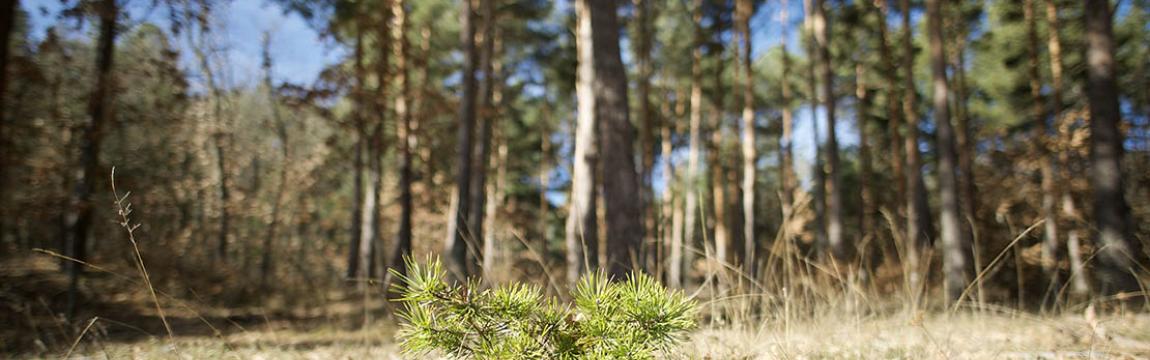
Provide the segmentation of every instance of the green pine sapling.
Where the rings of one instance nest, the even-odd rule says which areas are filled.
[[[679,291],[669,292],[650,276],[637,272],[622,282],[611,282],[602,274],[585,276],[572,291],[573,303],[568,305],[542,295],[542,290],[537,286],[517,284],[482,290],[478,282],[473,280],[464,285],[450,284],[439,260],[430,260],[422,266],[409,259],[407,276],[392,271],[402,282],[392,289],[402,295],[396,300],[403,305],[399,315],[403,321],[397,336],[404,352],[414,357],[436,351],[451,358],[470,359],[654,359],[657,352],[664,351],[681,339],[684,332],[695,326],[695,303]]]

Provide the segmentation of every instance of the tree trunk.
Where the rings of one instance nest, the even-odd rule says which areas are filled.
[[[903,105],[903,113],[907,122],[907,133],[905,139],[907,186],[906,184],[907,218],[905,244],[905,266],[908,272],[909,289],[917,294],[921,289],[922,276],[920,266],[921,247],[927,244],[927,237],[933,233],[930,213],[926,199],[926,191],[923,180],[919,148],[919,119],[917,111],[917,93],[914,81],[914,51],[912,39],[913,29],[911,25],[910,6],[909,0],[900,0],[900,11],[902,15],[904,57],[903,62],[905,89]]]
[[[412,161],[412,148],[416,146],[416,141],[412,127],[408,101],[410,85],[408,79],[408,41],[406,35],[407,30],[405,0],[392,0],[390,4],[393,18],[392,42],[395,62],[395,75],[391,78],[396,84],[397,91],[394,104],[396,121],[397,141],[400,162],[399,167],[398,200],[400,204],[400,214],[393,246],[388,263],[390,268],[402,275],[406,275],[405,259],[412,257],[412,220],[414,209],[412,188],[413,176]],[[385,289],[391,289],[391,282],[396,280],[391,276],[386,275]],[[388,293],[394,297],[400,294]]]
[[[349,244],[347,278],[353,280],[360,276],[360,249],[364,240],[362,230],[365,219],[364,215],[364,151],[368,144],[366,124],[362,108],[363,96],[363,86],[365,74],[363,62],[363,30],[357,28],[354,53],[354,68],[356,79],[352,88],[353,112],[352,116],[356,127],[356,134],[357,138],[354,163],[355,169],[353,191],[353,210],[351,226],[351,240]]]
[[[288,184],[288,172],[290,161],[290,150],[287,124],[282,118],[279,112],[279,102],[272,79],[272,61],[269,50],[270,36],[266,31],[263,38],[263,65],[265,74],[264,85],[268,93],[272,116],[272,124],[279,138],[281,145],[281,166],[279,176],[279,181],[273,201],[273,207],[267,233],[264,239],[261,263],[261,288],[266,288],[268,277],[274,272],[272,267],[273,247],[278,232],[281,208]]]
[[[838,152],[835,110],[836,106],[836,100],[834,92],[834,75],[831,63],[829,38],[830,30],[830,24],[826,15],[825,0],[816,0],[813,15],[813,23],[814,35],[818,49],[816,60],[817,66],[822,78],[821,96],[825,111],[827,134],[825,149],[827,175],[826,182],[827,200],[827,216],[826,221],[828,240],[831,252],[839,261],[847,258],[850,245],[843,239],[841,175]]]
[[[469,275],[467,266],[469,249],[473,244],[475,232],[473,225],[468,223],[468,215],[470,211],[472,167],[472,154],[476,115],[476,83],[477,51],[475,43],[474,0],[463,0],[461,12],[461,40],[464,56],[464,67],[462,75],[462,89],[457,138],[457,152],[455,188],[452,196],[444,250],[448,272],[457,280],[465,280]]]
[[[551,159],[552,147],[551,139],[552,131],[550,123],[552,117],[551,102],[545,102],[542,109],[543,113],[542,118],[539,122],[541,140],[540,144],[539,187],[539,208],[538,212],[539,230],[538,253],[541,258],[541,265],[546,269],[550,269],[548,265],[549,259],[548,245],[551,233],[550,228],[550,219],[551,207],[548,195],[551,187],[550,180],[552,169]]]
[[[480,65],[483,76],[479,91],[480,101],[478,120],[481,124],[478,135],[478,144],[472,166],[474,170],[470,192],[471,198],[471,206],[467,221],[474,230],[473,240],[475,244],[469,247],[469,273],[478,275],[484,273],[481,267],[483,255],[481,250],[487,247],[481,242],[487,237],[484,218],[486,214],[488,172],[490,160],[493,128],[498,117],[494,115],[493,91],[499,78],[494,71],[495,43],[499,40],[495,39],[493,9],[495,0],[480,0],[480,9],[482,20],[482,41],[480,50]]]
[[[678,183],[678,177],[676,173],[672,154],[674,150],[673,138],[676,131],[676,119],[681,119],[685,113],[686,102],[682,101],[685,91],[680,89],[675,92],[675,110],[673,114],[668,111],[661,130],[661,152],[662,156],[661,171],[665,183],[662,195],[662,212],[663,227],[665,228],[663,241],[666,245],[667,263],[663,265],[663,278],[669,286],[681,286],[682,256],[682,209],[677,206],[677,200],[682,196],[675,196],[673,190],[674,184]],[[666,110],[668,102],[663,101]],[[671,279],[674,273],[675,278]]]
[[[889,10],[887,0],[873,0],[879,11],[879,18],[884,20],[878,22],[879,38],[878,50],[881,58],[889,60],[882,61],[883,66],[884,88],[886,95],[885,111],[888,120],[887,135],[887,154],[892,178],[895,183],[895,192],[893,198],[892,214],[897,219],[900,215],[905,213],[904,207],[907,202],[905,174],[903,169],[904,163],[903,157],[904,153],[901,133],[900,104],[899,99],[901,95],[898,84],[898,65],[893,56],[891,48],[891,41],[887,21]],[[891,230],[897,233],[897,228]],[[893,260],[892,256],[887,260]]]
[[[791,73],[791,59],[786,47],[782,47],[782,60],[781,93],[783,102],[782,113],[782,128],[778,142],[779,148],[778,155],[781,187],[779,192],[782,221],[781,226],[785,226],[791,219],[794,212],[794,193],[796,186],[796,180],[793,168],[793,129],[794,123],[792,105],[793,97],[790,79]],[[787,15],[787,0],[783,1],[782,19],[790,19]],[[786,38],[788,26],[781,26],[782,38]],[[752,218],[748,217],[747,222]],[[754,264],[752,261],[747,264]]]
[[[1,0],[0,5],[0,155],[0,176],[0,199],[6,199],[7,187],[6,181],[9,167],[7,163],[9,153],[5,146],[8,138],[6,135],[7,109],[6,91],[8,86],[7,68],[12,34],[14,29],[16,12],[19,7],[19,0]],[[5,237],[7,219],[0,219],[0,241]]]
[[[868,121],[869,115],[869,100],[864,77],[865,71],[862,63],[857,63],[856,68],[856,97],[857,105],[856,109],[857,125],[859,136],[859,182],[861,206],[862,210],[859,216],[859,220],[861,235],[857,238],[861,240],[859,244],[869,243],[866,239],[872,239],[875,235],[874,216],[877,212],[873,191],[870,182],[872,175],[872,163],[871,159]],[[858,249],[864,252],[868,249]]]
[[[1062,50],[1058,9],[1053,0],[1045,0],[1045,11],[1047,26],[1049,59],[1051,75],[1051,100],[1052,106],[1051,113],[1055,124],[1062,124],[1063,114],[1063,77]],[[1071,294],[1080,297],[1089,294],[1089,287],[1079,249],[1078,235],[1074,229],[1070,229],[1067,234],[1067,254],[1071,263]],[[1069,169],[1070,151],[1066,149],[1057,149],[1059,177],[1061,183],[1068,187],[1073,178]],[[1061,220],[1077,219],[1079,215],[1070,192],[1066,190],[1061,190],[1059,195],[1061,199]],[[1069,136],[1069,130],[1063,131],[1059,125],[1059,132]]]
[[[974,163],[976,155],[976,140],[971,128],[968,106],[968,100],[969,94],[965,69],[966,33],[956,34],[956,48],[952,53],[952,60],[955,98],[952,102],[956,105],[954,118],[956,130],[955,135],[959,167],[959,173],[958,177],[961,205],[963,211],[961,220],[964,228],[969,230],[964,234],[971,235],[977,228],[977,187],[974,174]]]
[[[1041,190],[1042,194],[1040,212],[1041,216],[1044,220],[1043,242],[1041,250],[1041,264],[1048,281],[1052,284],[1048,289],[1057,289],[1059,280],[1058,267],[1058,220],[1055,207],[1057,196],[1055,192],[1054,173],[1053,165],[1047,145],[1050,140],[1047,135],[1049,128],[1045,113],[1041,91],[1042,86],[1039,67],[1039,42],[1035,0],[1025,0],[1023,5],[1024,11],[1024,18],[1027,34],[1027,50],[1028,58],[1027,65],[1031,102],[1031,119],[1035,124],[1033,145],[1039,164],[1041,176]]]
[[[754,6],[752,0],[738,0],[737,7],[738,26],[742,41],[742,49],[741,58],[743,70],[743,83],[742,94],[743,98],[741,147],[742,153],[742,179],[743,255],[742,261],[745,273],[754,274],[754,259],[756,246],[754,232],[756,162],[757,158],[755,142],[754,89],[752,54],[752,40],[750,34],[750,19],[754,13]],[[790,115],[789,106],[784,109],[784,136],[789,142],[790,132]],[[785,101],[789,99],[789,88],[784,84]],[[781,169],[784,179],[788,170]],[[780,163],[785,163],[786,155],[779,155],[785,160]],[[789,208],[789,198],[785,206]],[[783,192],[787,192],[785,184]]]
[[[702,0],[696,0],[693,12],[694,42],[692,49],[691,83],[690,100],[688,167],[684,183],[684,233],[682,245],[683,259],[683,271],[688,272],[683,276],[675,273],[677,269],[672,269],[671,277],[673,285],[683,287],[688,285],[693,256],[692,246],[697,228],[698,196],[700,189],[700,152],[702,144],[701,132],[702,120],[702,47],[704,41],[702,31]]]
[[[1087,0],[1085,6],[1085,22],[1087,34],[1088,90],[1091,142],[1091,184],[1093,189],[1095,225],[1099,232],[1099,239],[1096,264],[1093,273],[1098,283],[1098,292],[1106,295],[1139,291],[1140,287],[1137,277],[1133,274],[1135,263],[1133,259],[1142,258],[1141,244],[1132,236],[1129,209],[1125,199],[1121,163],[1123,155],[1123,135],[1119,129],[1120,115],[1118,99],[1119,94],[1115,78],[1113,26],[1110,2],[1103,0]]]
[[[637,86],[638,96],[638,123],[640,124],[641,174],[642,211],[644,219],[644,237],[641,249],[641,263],[649,273],[653,273],[657,261],[656,256],[658,244],[657,235],[657,216],[655,212],[652,173],[654,166],[655,149],[654,136],[655,127],[654,116],[650,99],[652,70],[652,65],[650,60],[652,43],[652,9],[650,4],[651,0],[632,0],[635,11],[636,35],[636,43],[635,48],[638,72]]]
[[[99,158],[104,132],[107,124],[113,122],[115,90],[113,71],[117,20],[119,10],[115,0],[103,0],[98,4],[97,13],[100,19],[97,46],[96,69],[97,73],[95,86],[89,102],[89,121],[84,128],[81,143],[81,158],[73,179],[75,188],[70,196],[70,211],[65,220],[69,235],[68,244],[68,256],[81,261],[87,260],[86,250],[89,232],[92,221],[92,207],[91,198],[103,170]],[[82,269],[76,261],[69,261],[67,267],[69,276],[68,307],[67,316],[69,320],[74,320],[79,295],[78,282]]]
[[[575,141],[572,176],[571,197],[565,231],[565,238],[567,249],[567,278],[569,286],[574,286],[583,274],[597,268],[599,241],[598,233],[596,168],[598,161],[598,126],[595,114],[594,74],[592,40],[592,18],[587,0],[581,0],[574,3],[577,16],[576,41],[578,62],[576,90],[578,101]]]
[[[726,147],[723,116],[725,111],[724,100],[725,92],[713,91],[708,98],[712,108],[708,118],[707,131],[711,137],[706,148],[706,159],[705,164],[709,172],[707,176],[710,196],[710,203],[704,207],[714,216],[710,223],[713,229],[713,235],[708,239],[714,242],[710,245],[704,243],[704,248],[708,257],[707,261],[718,267],[722,267],[730,263],[731,227],[730,203],[736,201],[734,196],[729,197],[728,182],[725,176],[725,169],[731,166],[724,154]],[[716,61],[712,74],[712,89],[722,89],[725,62]],[[722,12],[714,11],[709,33],[718,34],[723,32],[723,19]],[[720,45],[722,40],[714,40],[708,49],[710,57],[721,58],[725,49]],[[738,59],[737,55],[733,58]]]
[[[637,263],[638,252],[643,236],[642,204],[639,175],[636,171],[634,156],[634,146],[636,131],[629,118],[626,72],[621,59],[619,25],[617,19],[617,5],[615,0],[581,0],[587,2],[585,15],[590,16],[590,50],[593,61],[592,80],[595,115],[600,123],[600,150],[602,157],[603,192],[606,228],[607,274],[618,279],[625,278]]]
[[[970,266],[967,254],[969,246],[965,243],[960,218],[961,210],[958,197],[957,177],[955,171],[957,165],[951,121],[949,114],[949,90],[946,76],[946,60],[943,39],[941,5],[938,0],[927,0],[927,13],[933,92],[933,115],[936,125],[938,156],[938,172],[941,209],[940,213],[941,239],[943,246],[944,274],[946,279],[946,293],[951,301],[959,300],[968,282],[967,272]]]
[[[819,133],[817,121],[817,110],[819,102],[817,65],[817,60],[807,62],[809,101],[812,131],[812,142],[815,152],[812,176],[813,180],[812,189],[815,214],[814,224],[815,230],[815,246],[821,250],[828,248],[828,237],[826,224],[825,175],[823,165],[823,150],[819,140]],[[804,0],[804,27],[807,37],[806,48],[808,59],[818,59],[817,46],[814,33],[814,5],[813,0]],[[820,251],[819,256],[826,254]]]

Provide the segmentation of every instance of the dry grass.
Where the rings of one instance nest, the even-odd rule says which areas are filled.
[[[795,323],[787,332],[774,324],[764,324],[761,330],[736,330],[729,327],[704,328],[693,333],[683,345],[663,356],[669,359],[888,359],[892,358],[973,359],[1150,358],[1150,314],[1103,317],[1096,320],[1094,325],[1083,316],[1038,317],[1022,314],[970,314],[947,316],[939,315],[916,319],[889,317],[854,320],[827,318]],[[101,343],[93,340],[76,351],[76,355],[104,358],[166,359],[170,358],[269,359],[400,359],[392,338],[394,327],[385,321],[363,331],[341,330],[333,327],[304,330],[284,329],[291,324],[270,325],[263,330],[255,329],[222,337],[177,337],[171,344],[158,337],[132,343]]]

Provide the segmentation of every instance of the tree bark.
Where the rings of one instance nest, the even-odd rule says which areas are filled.
[[[1057,124],[1063,124],[1063,78],[1062,49],[1060,32],[1061,28],[1057,6],[1053,0],[1045,0],[1045,13],[1047,25],[1048,43],[1048,51],[1051,75],[1051,97],[1053,122]],[[1067,254],[1071,263],[1071,294],[1081,297],[1086,295],[1090,292],[1079,248],[1078,235],[1074,229],[1070,229],[1067,233]],[[1069,168],[1069,149],[1056,149],[1058,153],[1058,177],[1063,185],[1068,187],[1073,178]],[[1079,217],[1073,198],[1068,190],[1059,189],[1061,200],[1061,216],[1062,220],[1075,219]],[[1069,136],[1069,130],[1063,131],[1061,125],[1059,125],[1060,136]]]
[[[1027,37],[1027,50],[1028,58],[1027,65],[1031,102],[1031,121],[1035,123],[1033,147],[1039,163],[1041,179],[1041,202],[1040,213],[1044,221],[1043,242],[1041,250],[1041,265],[1047,279],[1052,284],[1059,283],[1059,275],[1057,266],[1059,245],[1058,218],[1055,207],[1057,200],[1053,165],[1047,145],[1051,141],[1048,137],[1049,127],[1046,117],[1041,90],[1042,85],[1039,67],[1039,39],[1037,27],[1036,0],[1025,0],[1023,6]],[[1048,289],[1057,289],[1058,285],[1051,285]]]
[[[92,208],[91,197],[98,183],[97,176],[103,173],[99,158],[106,126],[113,121],[114,112],[115,82],[113,71],[119,9],[115,0],[102,0],[96,9],[100,21],[98,31],[96,66],[96,82],[89,104],[88,113],[90,120],[84,128],[81,140],[81,158],[72,182],[77,185],[70,196],[70,211],[65,220],[69,235],[68,242],[68,256],[81,261],[87,260],[86,250],[89,232],[92,222]],[[69,261],[67,267],[69,276],[68,307],[67,316],[69,320],[74,320],[79,295],[78,282],[82,269],[76,261]]]
[[[400,204],[400,213],[393,245],[388,263],[391,269],[406,277],[406,268],[405,259],[412,257],[412,236],[414,204],[412,188],[413,178],[413,157],[412,150],[416,145],[416,139],[413,132],[408,100],[410,88],[408,77],[408,70],[409,43],[406,36],[407,29],[405,0],[394,0],[390,1],[393,23],[392,41],[395,63],[395,74],[392,78],[396,85],[397,91],[394,105],[395,111],[399,165],[398,200]],[[385,289],[391,289],[391,282],[396,281],[393,276],[388,275]],[[401,294],[388,292],[394,297]]]
[[[813,61],[808,61],[807,74],[809,96],[810,118],[812,129],[812,144],[815,149],[813,169],[812,199],[815,215],[814,223],[815,233],[815,246],[820,249],[819,256],[825,255],[824,249],[829,248],[826,221],[825,170],[823,166],[823,150],[819,140],[819,128],[817,122],[817,109],[819,104],[817,63],[817,43],[814,33],[814,0],[804,0],[804,28],[807,36],[806,47],[807,57]]]
[[[967,254],[969,246],[965,243],[960,218],[961,210],[958,197],[957,177],[955,172],[957,162],[954,145],[953,130],[949,113],[949,89],[946,76],[946,60],[943,42],[942,17],[940,0],[927,0],[927,17],[933,90],[933,117],[935,121],[938,152],[938,172],[941,209],[940,213],[941,239],[943,246],[944,273],[946,280],[946,293],[951,301],[959,300],[968,282],[967,272],[970,266]]]
[[[482,46],[480,50],[480,65],[483,76],[479,91],[480,101],[478,121],[481,122],[478,135],[478,144],[472,166],[474,170],[470,192],[472,197],[468,222],[474,230],[474,245],[468,248],[472,250],[468,264],[471,274],[482,275],[483,252],[478,250],[485,249],[486,245],[482,243],[488,236],[485,226],[489,164],[491,159],[492,135],[495,122],[498,118],[494,113],[493,91],[500,77],[494,71],[496,35],[495,33],[494,0],[479,0],[482,23]]]
[[[574,3],[577,16],[576,41],[578,61],[576,90],[578,101],[572,176],[571,197],[565,231],[565,238],[567,249],[567,278],[569,286],[575,286],[582,274],[597,268],[599,242],[598,229],[596,185],[596,171],[598,160],[597,118],[595,114],[594,73],[594,53],[592,47],[592,20],[587,0],[581,0]]]
[[[272,78],[272,61],[269,50],[270,42],[270,33],[265,32],[263,38],[263,65],[265,74],[264,81],[264,86],[268,92],[268,96],[272,117],[272,124],[281,143],[281,166],[279,176],[279,184],[276,189],[270,221],[267,233],[264,240],[261,263],[261,288],[266,288],[269,276],[274,272],[272,263],[273,257],[273,246],[279,230],[280,214],[288,184],[288,175],[290,156],[290,150],[287,124],[282,118],[279,112],[279,101],[276,94]]]
[[[689,128],[688,168],[684,183],[684,222],[683,239],[681,246],[683,269],[671,269],[671,283],[676,286],[684,287],[688,285],[693,256],[691,246],[694,242],[697,225],[698,194],[700,190],[700,155],[702,143],[701,133],[702,119],[702,46],[704,41],[702,31],[702,0],[696,0],[693,11],[694,41],[692,52]],[[676,270],[687,272],[686,276],[678,275]]]
[[[930,211],[927,205],[925,187],[922,174],[919,145],[919,119],[917,111],[917,93],[914,80],[914,49],[912,40],[913,32],[911,21],[909,0],[900,0],[900,10],[902,17],[903,36],[902,40],[904,51],[903,65],[905,86],[903,100],[903,111],[907,124],[905,141],[906,163],[907,219],[905,241],[905,266],[908,272],[909,288],[917,294],[921,289],[922,276],[920,266],[921,247],[926,246],[928,236],[933,233]]]
[[[743,239],[743,257],[742,262],[745,273],[754,274],[754,261],[756,245],[754,231],[756,163],[757,159],[755,141],[754,90],[753,86],[752,41],[750,34],[750,19],[755,11],[752,0],[738,0],[736,10],[738,19],[737,24],[742,41],[742,50],[741,57],[743,73],[742,95],[743,99],[741,148],[742,152],[742,205],[743,227],[742,231]],[[790,113],[788,105],[784,111],[784,136],[789,142],[790,132]],[[789,87],[785,86],[785,98],[789,98]],[[779,155],[785,162],[786,155]],[[781,170],[784,177],[788,170]],[[789,208],[789,198],[785,206]],[[787,192],[785,184],[783,192]]]
[[[457,280],[463,280],[470,275],[467,267],[469,250],[474,245],[475,227],[467,222],[470,211],[473,143],[476,117],[476,88],[477,80],[475,75],[478,61],[475,40],[474,7],[473,0],[463,0],[461,12],[461,40],[465,60],[462,76],[462,89],[457,136],[457,153],[455,187],[452,197],[444,251],[448,258],[445,262],[449,273]]]
[[[1094,218],[1099,234],[1099,240],[1096,264],[1093,274],[1098,284],[1097,291],[1104,295],[1140,291],[1139,282],[1134,273],[1135,259],[1143,257],[1140,244],[1132,235],[1129,210],[1125,197],[1121,163],[1123,155],[1123,136],[1120,130],[1119,94],[1115,78],[1113,26],[1110,2],[1103,0],[1087,0],[1085,6],[1085,22],[1088,47],[1087,51],[1088,81],[1087,93],[1089,102],[1091,142],[1091,183],[1093,188]]]
[[[869,133],[869,100],[865,80],[865,72],[863,63],[857,63],[856,68],[856,98],[857,104],[856,113],[859,138],[859,182],[861,206],[862,210],[858,218],[861,232],[859,245],[864,244],[875,235],[874,216],[877,212],[873,191],[870,182],[872,175],[872,166]],[[858,249],[863,252],[867,249]]]
[[[818,51],[815,58],[822,82],[821,95],[825,113],[827,137],[825,146],[827,179],[825,178],[827,215],[826,222],[828,241],[832,255],[841,260],[847,259],[849,246],[843,238],[841,174],[839,160],[835,114],[836,106],[836,100],[834,92],[834,75],[831,63],[829,38],[830,27],[825,8],[825,0],[816,0],[813,15],[813,28]]]
[[[600,123],[600,150],[602,157],[603,192],[606,230],[607,275],[620,279],[628,275],[637,263],[638,252],[643,238],[642,200],[639,175],[636,170],[634,147],[636,131],[629,118],[626,72],[621,59],[619,25],[617,19],[617,5],[615,0],[582,0],[588,2],[591,36],[590,50],[593,58],[593,87],[595,115]]]
[[[6,130],[7,116],[6,112],[7,104],[6,92],[8,85],[7,68],[12,34],[14,30],[16,12],[19,8],[19,0],[1,0],[0,5],[0,155],[0,176],[0,199],[6,199],[7,188],[6,182],[9,166],[7,162],[8,158]],[[7,220],[0,219],[0,241],[5,236]]]
[[[791,61],[790,56],[785,47],[781,47],[782,53],[782,60],[781,93],[783,102],[782,113],[782,129],[780,133],[778,154],[781,188],[779,194],[783,222],[783,226],[790,221],[794,212],[794,193],[797,181],[793,167],[793,130],[794,124],[792,104],[793,100],[793,91],[791,87]],[[781,26],[782,38],[787,38],[787,30],[790,26]],[[786,15],[786,6],[783,6],[783,19],[790,19]],[[754,264],[752,261],[747,264]],[[752,218],[748,217],[748,222]]]
[[[641,262],[648,272],[653,273],[657,258],[657,216],[655,212],[652,173],[654,168],[655,148],[654,134],[655,130],[654,116],[650,99],[651,88],[652,66],[650,58],[652,43],[652,13],[651,0],[632,0],[635,11],[636,36],[635,49],[638,72],[637,87],[638,95],[638,123],[641,124],[639,137],[641,153],[641,170],[640,174],[642,193],[642,211],[644,218],[644,238],[640,253]]]
[[[896,219],[905,213],[904,207],[907,202],[906,176],[904,172],[904,152],[902,145],[900,104],[899,100],[901,95],[898,83],[898,65],[892,54],[889,28],[886,20],[889,14],[888,0],[873,0],[879,11],[880,22],[878,22],[879,38],[878,50],[882,58],[891,60],[882,61],[883,67],[884,89],[886,93],[885,111],[888,119],[887,136],[887,154],[892,178],[895,183],[892,212]],[[897,228],[891,230],[897,233]]]

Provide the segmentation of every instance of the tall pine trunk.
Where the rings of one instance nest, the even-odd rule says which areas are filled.
[[[346,273],[348,279],[356,279],[360,273],[360,248],[363,241],[362,235],[362,225],[365,219],[363,215],[364,179],[364,150],[368,143],[365,118],[362,110],[363,86],[365,74],[363,67],[363,30],[357,28],[354,52],[355,69],[356,77],[352,91],[354,109],[352,115],[355,126],[357,139],[355,145],[353,197],[353,209],[350,233],[351,237],[348,252],[348,267]]]
[[[567,278],[569,286],[574,286],[582,274],[598,267],[599,234],[597,213],[596,178],[596,170],[598,162],[598,129],[594,103],[595,97],[593,83],[594,71],[593,62],[595,57],[591,46],[593,33],[591,14],[587,0],[580,0],[575,2],[575,10],[577,15],[576,40],[578,64],[576,75],[576,91],[578,100],[572,175],[571,198],[565,232],[565,238],[567,249]]]
[[[815,246],[821,250],[828,248],[828,237],[826,224],[825,175],[823,164],[823,150],[819,140],[819,127],[817,123],[817,109],[819,104],[818,85],[817,60],[808,62],[807,71],[807,82],[809,95],[810,117],[812,132],[812,143],[815,150],[812,175],[813,181],[812,187],[814,210]],[[809,60],[818,58],[814,26],[814,0],[804,0],[804,29],[807,37],[806,50]],[[819,252],[820,257],[826,252]]]
[[[929,50],[932,78],[933,117],[935,121],[938,152],[938,176],[939,180],[941,240],[943,245],[944,272],[947,297],[952,301],[959,300],[968,282],[967,270],[970,266],[967,254],[969,250],[964,238],[960,218],[961,210],[959,202],[957,178],[955,171],[957,164],[954,143],[954,132],[949,114],[949,87],[947,82],[945,50],[943,44],[942,16],[940,0],[927,0],[927,20],[929,39]]]
[[[754,274],[754,261],[756,246],[754,233],[755,213],[755,196],[756,164],[757,158],[755,142],[754,99],[754,88],[752,56],[752,40],[750,34],[750,19],[754,13],[754,6],[752,0],[738,0],[736,12],[738,29],[741,36],[742,44],[741,63],[743,72],[742,97],[743,104],[742,115],[742,135],[741,139],[742,165],[742,187],[743,254],[742,265],[747,273]],[[789,141],[791,116],[788,105],[784,111],[784,136]],[[789,87],[784,84],[785,90],[784,101],[789,100]],[[782,163],[786,163],[787,155],[780,155],[783,159]],[[782,169],[782,173],[785,180],[787,169]],[[789,199],[784,202],[789,212]],[[788,191],[785,184],[783,192]]]
[[[470,253],[468,265],[470,274],[482,275],[483,253],[479,250],[487,248],[482,241],[488,237],[485,225],[488,175],[491,156],[493,130],[498,117],[494,115],[494,104],[493,100],[494,88],[500,79],[494,70],[496,36],[495,31],[494,0],[480,0],[480,9],[482,21],[482,46],[480,50],[480,65],[483,76],[479,92],[480,99],[479,114],[477,120],[481,122],[473,162],[473,174],[470,192],[472,199],[467,221],[474,231],[473,240],[475,244],[469,246]]]
[[[75,187],[70,196],[70,210],[65,223],[68,230],[68,256],[81,261],[87,260],[86,250],[89,232],[92,222],[93,205],[91,199],[99,178],[104,172],[99,160],[99,156],[107,124],[113,122],[114,93],[115,81],[113,71],[119,9],[115,0],[101,0],[97,5],[96,9],[99,20],[96,65],[96,82],[89,103],[88,113],[90,121],[84,127],[81,140],[81,157],[73,179]],[[76,261],[68,261],[66,266],[69,276],[69,288],[67,300],[67,316],[69,320],[74,320],[79,295],[78,282],[82,269]]]
[[[400,214],[388,264],[391,269],[402,275],[406,275],[406,265],[403,260],[412,256],[412,243],[414,202],[412,189],[413,177],[413,149],[416,145],[416,139],[412,127],[412,120],[408,103],[410,87],[408,73],[409,42],[406,36],[407,28],[407,13],[404,0],[391,0],[391,8],[393,23],[392,41],[395,63],[395,74],[392,78],[396,85],[395,104],[394,102],[399,160],[398,200],[400,205]],[[389,275],[384,285],[386,289],[391,289],[391,281],[396,280]],[[394,296],[399,294],[390,293]]]
[[[827,137],[825,146],[826,166],[826,177],[825,181],[827,214],[826,221],[828,245],[833,256],[840,260],[846,259],[849,246],[843,238],[841,173],[840,169],[836,125],[836,100],[834,90],[834,76],[830,54],[830,24],[826,15],[825,0],[815,0],[813,11],[813,22],[814,36],[817,45],[816,62],[822,81],[821,93],[822,103],[824,107]]]
[[[655,211],[652,173],[654,169],[655,149],[654,133],[656,129],[651,101],[651,82],[653,67],[651,63],[652,31],[653,18],[651,0],[632,0],[635,11],[636,36],[635,49],[638,72],[637,84],[638,98],[637,119],[640,126],[640,142],[642,210],[644,218],[644,237],[641,249],[641,262],[648,272],[654,272],[655,265],[658,261],[657,216]]]
[[[1059,128],[1060,137],[1068,137],[1070,133],[1069,129],[1063,130],[1063,84],[1062,43],[1060,33],[1061,28],[1057,6],[1053,0],[1045,0],[1045,13],[1047,25],[1048,49],[1051,77],[1051,112],[1054,122]],[[1086,296],[1089,292],[1089,286],[1085,273],[1081,272],[1083,261],[1080,255],[1077,231],[1072,226],[1067,233],[1067,254],[1071,263],[1071,274],[1078,274],[1071,277],[1071,293],[1076,296]],[[1059,181],[1066,186],[1072,181],[1073,177],[1069,169],[1070,151],[1066,149],[1057,149],[1058,157]],[[1065,188],[1060,191],[1061,215],[1062,219],[1078,219],[1078,212],[1070,192]],[[1068,143],[1068,139],[1064,139],[1063,143]]]
[[[702,46],[704,42],[702,24],[703,0],[695,0],[693,12],[694,41],[692,48],[691,83],[690,97],[688,167],[683,189],[684,195],[684,223],[682,247],[682,269],[672,268],[670,283],[676,286],[685,287],[689,284],[690,271],[693,261],[693,247],[696,232],[699,228],[697,224],[698,212],[698,195],[701,190],[700,183],[701,170],[699,165],[702,142],[702,64]],[[687,274],[679,274],[680,270]]]
[[[919,117],[917,111],[917,92],[914,79],[914,49],[912,40],[913,32],[911,21],[910,0],[900,0],[903,32],[902,43],[904,51],[903,64],[904,78],[903,111],[906,121],[905,151],[906,155],[906,187],[907,215],[905,240],[905,269],[909,283],[908,288],[916,295],[922,290],[923,276],[920,261],[923,246],[927,245],[927,239],[933,232],[930,212],[927,203],[925,186],[922,175],[921,154],[919,148]]]
[[[634,151],[636,130],[629,120],[629,111],[626,74],[620,51],[620,29],[617,18],[617,5],[615,0],[581,0],[587,2],[587,15],[591,17],[591,52],[593,60],[593,77],[594,111],[600,126],[600,152],[602,156],[602,171],[606,234],[607,268],[608,275],[621,279],[629,273],[637,263],[638,252],[643,236],[642,204],[639,175],[636,170]]]
[[[264,240],[261,262],[261,288],[266,288],[269,278],[274,271],[272,263],[274,243],[278,235],[281,209],[288,184],[288,175],[290,156],[288,125],[282,118],[279,109],[279,102],[272,78],[272,60],[270,54],[270,34],[265,32],[263,38],[263,49],[264,85],[266,89],[272,114],[272,124],[281,144],[281,166],[279,174],[279,184],[276,188],[270,222]]]
[[[1048,137],[1049,127],[1047,120],[1041,90],[1042,85],[1039,67],[1039,42],[1035,0],[1025,0],[1023,5],[1024,9],[1024,18],[1027,34],[1027,70],[1029,79],[1031,115],[1034,123],[1034,152],[1039,163],[1041,180],[1041,201],[1040,214],[1044,221],[1043,242],[1041,250],[1041,265],[1047,279],[1052,285],[1048,289],[1057,289],[1058,277],[1058,250],[1059,246],[1058,221],[1056,210],[1056,199],[1053,164],[1048,147],[1050,141]]]
[[[473,144],[476,118],[476,94],[477,80],[475,74],[478,63],[478,57],[475,41],[474,7],[473,0],[462,1],[460,34],[464,57],[464,67],[461,80],[462,86],[457,134],[456,174],[454,190],[452,194],[444,251],[447,256],[446,264],[449,272],[456,280],[461,280],[469,276],[468,266],[469,248],[474,245],[475,227],[467,222],[470,212]]]
[[[7,103],[6,92],[8,85],[7,73],[11,36],[14,31],[15,17],[19,4],[19,0],[1,0],[0,5],[0,155],[0,176],[0,199],[6,199],[7,187],[6,181],[9,167],[7,163],[8,151],[4,145],[7,140],[6,131],[6,113]],[[7,230],[7,219],[0,219],[0,241],[4,237]]]
[[[1138,279],[1132,272],[1135,265],[1134,260],[1141,257],[1141,244],[1132,235],[1129,208],[1125,199],[1121,163],[1123,155],[1123,136],[1119,128],[1121,120],[1118,100],[1119,94],[1115,77],[1113,26],[1110,2],[1105,0],[1085,0],[1085,22],[1088,44],[1087,54],[1088,80],[1087,94],[1089,102],[1091,143],[1091,183],[1093,191],[1095,225],[1099,232],[1097,258],[1093,273],[1098,283],[1098,292],[1108,295],[1139,291],[1140,287]]]

